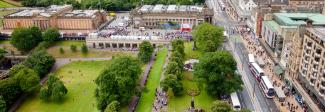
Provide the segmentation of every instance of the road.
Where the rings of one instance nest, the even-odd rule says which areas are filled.
[[[230,49],[233,53],[236,59],[237,63],[239,63],[240,64],[238,68],[239,73],[242,75],[243,83],[244,81],[244,86],[243,90],[238,93],[243,108],[247,108],[250,110],[258,112],[260,111],[265,112],[277,112],[278,110],[273,100],[271,99],[266,98],[261,89],[259,88],[258,83],[253,76],[250,71],[248,67],[248,52],[245,47],[241,41],[236,41],[241,39],[239,35],[234,33],[233,31],[238,24],[240,23],[230,19],[226,12],[221,10],[219,3],[222,0],[207,0],[207,5],[214,10],[214,24],[219,26],[223,26],[228,33],[229,34],[238,38],[233,39],[227,39],[229,40],[227,44],[230,45]]]

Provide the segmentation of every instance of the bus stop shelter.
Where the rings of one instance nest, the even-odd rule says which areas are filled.
[[[285,101],[285,97],[286,97],[283,90],[279,87],[274,87],[274,89],[279,100],[281,102]]]

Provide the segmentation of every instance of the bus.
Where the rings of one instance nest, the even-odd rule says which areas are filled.
[[[262,76],[261,79],[263,81],[260,82],[260,86],[262,89],[267,98],[273,98],[274,96],[275,91],[273,86],[271,82],[267,76]]]
[[[248,64],[251,68],[252,64],[253,63],[255,62],[255,58],[253,54],[248,54],[249,63]]]
[[[264,76],[264,71],[262,69],[257,63],[253,62],[251,67],[250,68],[251,73],[255,76],[255,77],[260,83],[261,76]]]
[[[222,11],[225,11],[225,7],[226,8],[224,3],[222,2],[224,1],[219,1],[219,5],[220,5]]]
[[[225,31],[223,31],[223,34],[224,42],[227,42],[229,37],[228,33]]]
[[[241,105],[238,97],[236,92],[232,92],[234,93],[231,93],[230,97],[231,95],[231,101],[233,110],[238,111],[242,110],[241,109]]]

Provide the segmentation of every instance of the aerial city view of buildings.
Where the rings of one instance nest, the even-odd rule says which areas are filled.
[[[273,112],[325,112],[325,0],[0,0],[0,112],[127,112]]]

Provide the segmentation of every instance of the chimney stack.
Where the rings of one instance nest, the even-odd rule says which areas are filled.
[[[313,21],[311,20],[307,20],[306,23],[306,27],[312,27],[313,25]]]

